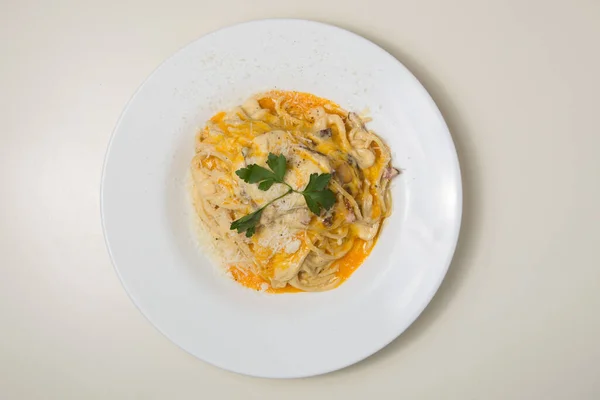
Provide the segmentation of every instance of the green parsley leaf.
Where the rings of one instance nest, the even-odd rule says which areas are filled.
[[[326,188],[331,178],[331,174],[325,173],[321,174],[314,173],[310,175],[308,184],[304,190],[304,192],[311,192],[320,191]]]
[[[265,180],[260,183],[258,187],[259,187],[259,189],[263,191],[267,191],[275,182],[274,180],[268,179],[270,180]]]
[[[240,169],[235,172],[239,177],[247,183],[259,183],[259,189],[265,191],[269,189],[274,183],[284,183],[284,177],[286,172],[287,166],[286,158],[282,155],[278,156],[272,153],[269,153],[267,163],[271,171],[256,164],[251,164],[244,168]]]
[[[309,195],[304,194],[303,196],[308,207],[310,211],[319,216],[321,212],[321,208],[319,204]]]
[[[331,174],[318,174],[314,173],[310,175],[309,182],[302,193],[309,209],[316,215],[320,215],[322,210],[323,209],[328,210],[333,206],[336,200],[335,194],[330,189],[325,189],[331,178]]]
[[[262,208],[239,219],[232,222],[230,226],[230,230],[237,230],[238,233],[246,232],[246,237],[251,237],[255,233],[256,227],[260,221],[260,218],[263,210]]]
[[[267,169],[255,164],[251,164],[246,167],[235,171],[236,175],[240,178],[247,183],[257,183],[267,179],[276,180],[275,174]]]
[[[309,209],[316,215],[321,215],[322,209],[328,210],[335,204],[336,198],[335,194],[329,189],[327,189],[317,192],[303,192],[303,195]]]
[[[269,153],[267,163],[269,167],[274,173],[276,177],[278,182],[283,182],[287,167],[287,162],[285,156],[281,155],[278,156],[272,153]]]

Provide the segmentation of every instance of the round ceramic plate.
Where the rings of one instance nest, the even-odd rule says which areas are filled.
[[[300,377],[321,374],[348,366],[378,351],[404,331],[424,309],[440,285],[450,263],[458,237],[462,206],[460,172],[454,145],[441,114],[424,88],[402,64],[376,45],[348,31],[320,23],[300,20],[264,20],[245,23],[214,32],[188,45],[162,64],[143,84],[126,107],[113,134],[106,157],[102,181],[101,204],[104,233],[113,263],[129,296],[153,325],[181,348],[203,360],[227,370],[262,377]],[[393,210],[371,255],[347,282],[329,292],[270,295],[243,288],[220,272],[198,248],[193,215],[186,189],[188,167],[194,152],[194,135],[215,112],[238,105],[252,94],[274,88],[307,92],[332,100],[348,110],[368,110],[373,120],[368,126],[385,139],[392,151],[394,165],[403,170],[392,186]]]

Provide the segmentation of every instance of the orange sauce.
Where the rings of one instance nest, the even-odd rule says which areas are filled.
[[[331,109],[331,111],[340,115],[345,115],[339,110],[339,105],[329,100],[317,96],[310,93],[291,91],[272,90],[264,94],[264,97],[259,100],[259,104],[262,108],[266,108],[272,111],[275,111],[275,102],[272,98],[278,98],[283,97],[286,108],[289,113],[295,116],[303,117],[311,110],[317,107],[321,107],[328,105]]]
[[[370,253],[375,243],[375,239],[370,243],[360,239],[356,239],[351,250],[343,257],[333,263],[334,266],[337,265],[339,269],[336,275],[341,278],[340,284],[341,283],[348,279],[356,269],[362,265],[364,261]]]
[[[267,109],[273,112],[275,111],[275,102],[272,98],[266,97],[264,98],[263,98],[258,101],[260,106],[265,109]]]
[[[340,279],[339,285],[349,278],[355,270],[362,265],[374,246],[375,241],[369,243],[360,239],[356,239],[351,250],[344,256],[338,260],[334,261],[333,265],[339,268],[336,274]],[[266,280],[251,272],[246,273],[234,266],[229,268],[229,271],[232,275],[234,280],[244,286],[252,290],[261,291],[263,284],[269,284]],[[304,292],[292,286],[288,285],[283,288],[273,288],[269,285],[265,292],[275,294]]]
[[[243,272],[239,269],[234,266],[229,268],[229,271],[232,275],[234,280],[244,286],[250,289],[258,291],[262,291],[262,285],[267,283],[268,287],[265,292],[270,293],[293,293],[302,292],[302,290],[296,288],[288,285],[283,288],[272,288],[268,282],[259,276],[251,272]]]

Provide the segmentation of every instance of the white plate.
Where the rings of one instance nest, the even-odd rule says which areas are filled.
[[[137,91],[120,118],[107,151],[102,181],[101,204],[104,231],[111,258],[127,292],[141,311],[161,332],[186,351],[221,368],[245,374],[266,377],[300,377],[321,374],[348,366],[378,351],[405,330],[425,308],[440,284],[450,263],[458,237],[462,206],[460,174],[455,148],[443,118],[427,92],[404,66],[375,44],[347,31],[320,23],[298,20],[259,20],[222,29],[193,42],[162,64]],[[333,100],[349,110],[369,109],[374,122],[368,125],[385,139],[392,149],[394,165],[404,170],[393,184],[394,211],[371,255],[349,280],[333,291],[311,294],[268,295],[247,290],[216,271],[197,247],[185,185],[197,130],[218,110],[235,106],[251,95],[274,87],[308,92]]]

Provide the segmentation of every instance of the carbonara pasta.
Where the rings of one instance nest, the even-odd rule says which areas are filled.
[[[195,209],[205,229],[210,235],[217,257],[234,279],[252,289],[276,292],[329,290],[339,285],[365,260],[375,243],[384,220],[391,212],[390,181],[399,171],[392,167],[389,148],[377,135],[365,127],[366,120],[328,100],[305,93],[286,91],[271,91],[252,97],[235,109],[215,114],[197,136],[192,164],[192,196]],[[240,171],[257,165],[261,171],[274,169],[269,160],[277,154],[286,171],[281,181],[263,185],[245,181]],[[312,179],[320,175],[327,181],[327,189],[315,186],[319,190],[333,192],[329,207],[316,210],[308,205],[313,197],[304,195]],[[245,218],[254,225],[244,234],[232,229],[232,222]]]

